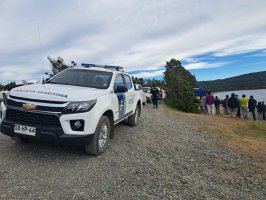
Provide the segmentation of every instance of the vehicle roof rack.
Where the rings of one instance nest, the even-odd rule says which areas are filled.
[[[107,69],[116,70],[116,71],[120,71],[124,72],[124,71],[123,67],[117,66],[104,65],[90,64],[83,63],[80,65],[87,68],[92,67],[99,67]]]

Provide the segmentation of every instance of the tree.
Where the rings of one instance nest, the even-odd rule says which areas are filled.
[[[17,86],[15,81],[13,82],[11,82],[9,83],[4,86],[4,90],[8,90],[9,91]]]
[[[139,84],[143,86],[145,82],[143,78],[139,78]]]
[[[194,76],[183,67],[182,66],[180,61],[173,59],[172,59],[168,62],[166,62],[166,66],[165,67],[166,69],[164,78],[168,92],[167,94],[168,94],[166,101],[167,104],[174,107],[182,110],[186,112],[197,112],[197,107],[194,103],[194,92],[193,88],[197,81],[196,80]]]
[[[56,58],[58,59],[53,59],[49,56],[46,58],[49,60],[51,69],[52,70],[52,74],[51,72],[50,74],[46,72],[45,74],[50,76],[51,77],[64,70],[68,68],[71,68],[76,66],[77,64],[73,61],[71,61],[71,65],[68,65],[64,63],[64,59],[60,57]]]
[[[152,87],[152,85],[154,85],[161,88],[165,88],[166,86],[165,81],[163,80],[159,80],[152,78],[154,79],[145,79],[144,82],[143,86]]]
[[[0,91],[4,90],[4,86],[0,84]]]
[[[166,62],[166,67],[165,65],[166,70],[168,70],[172,72],[177,76],[188,81],[191,85],[193,87],[195,87],[197,83],[195,76],[194,76],[187,70],[182,66],[180,61],[172,58],[169,62]]]

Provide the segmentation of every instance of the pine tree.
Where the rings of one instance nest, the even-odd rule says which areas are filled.
[[[197,82],[194,76],[182,66],[180,61],[173,59],[166,63],[165,69],[166,68],[164,79],[166,83],[166,86],[168,90],[166,103],[174,107],[184,111],[187,112],[197,112],[197,107],[194,103],[194,92],[193,88],[196,84]]]

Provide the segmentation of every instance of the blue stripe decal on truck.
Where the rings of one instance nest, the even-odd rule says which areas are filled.
[[[124,93],[117,93],[116,96],[117,94],[118,101],[119,115],[119,119],[123,118],[125,115],[126,104],[125,95]]]

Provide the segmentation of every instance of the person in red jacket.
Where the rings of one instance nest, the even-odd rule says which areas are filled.
[[[215,110],[214,101],[215,101],[214,96],[210,93],[212,92],[208,92],[208,95],[206,97],[206,102],[208,113],[209,115],[213,115],[215,114]]]

